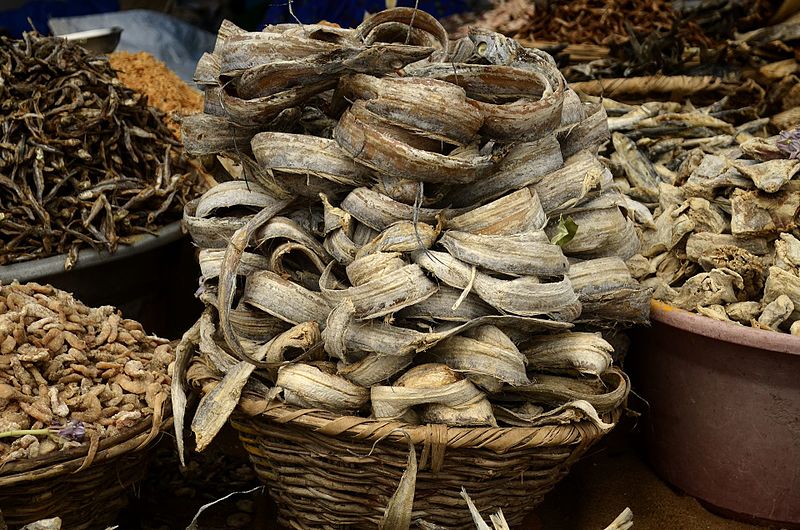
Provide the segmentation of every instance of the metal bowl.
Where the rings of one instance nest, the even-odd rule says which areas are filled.
[[[114,51],[119,43],[123,29],[117,26],[110,28],[95,29],[71,33],[63,34],[57,36],[77,43],[89,50],[98,53],[110,53]]]

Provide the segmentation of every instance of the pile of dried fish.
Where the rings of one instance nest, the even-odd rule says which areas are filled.
[[[770,86],[752,74],[767,65],[795,58],[796,42],[800,35],[797,2],[786,1],[777,13],[769,0],[721,0],[712,2],[648,0],[616,0],[609,2],[594,0],[559,2],[520,0],[498,0],[494,8],[471,19],[447,21],[456,36],[475,26],[496,31],[517,39],[525,45],[539,48],[554,54],[568,81],[614,80],[616,84],[606,84],[603,92],[594,92],[619,99],[629,95],[628,86],[634,84],[669,82],[679,99],[700,81],[688,81],[695,76],[712,78],[718,89],[727,89],[726,95],[735,93],[737,85],[747,80],[756,80],[765,90]]]
[[[160,112],[148,106],[145,99],[119,82],[106,57],[92,55],[80,46],[65,40],[27,33],[21,41],[0,38],[0,112],[3,116],[0,132],[0,265],[40,258],[57,254],[67,254],[65,268],[74,266],[79,249],[89,247],[114,251],[119,244],[130,243],[134,235],[155,232],[159,227],[178,219],[184,203],[198,196],[206,186],[180,144],[165,125]]]
[[[611,367],[613,347],[595,330],[648,321],[650,292],[630,276],[624,261],[640,251],[627,197],[607,189],[613,179],[595,155],[608,136],[604,107],[583,101],[566,84],[551,57],[492,32],[477,31],[452,44],[437,21],[422,11],[399,7],[376,14],[354,30],[315,26],[267,26],[262,33],[247,33],[228,23],[222,26],[214,52],[201,58],[195,77],[206,87],[206,113],[185,119],[183,135],[190,153],[218,156],[219,185],[186,206],[184,221],[200,251],[202,294],[207,310],[179,347],[173,398],[178,429],[182,424],[185,372],[204,394],[192,425],[202,451],[243,396],[382,419],[467,426],[533,426],[587,416],[606,428],[599,416],[617,407],[625,397],[624,375]],[[573,332],[574,324],[598,326],[592,331]],[[196,344],[200,353],[190,366]]]
[[[606,100],[613,147],[609,160],[617,188],[627,193],[635,205],[642,243],[641,253],[627,261],[633,276],[655,289],[654,298],[720,320],[736,322],[759,328],[800,334],[800,230],[798,224],[800,206],[800,129],[769,136],[770,119],[758,119],[735,126],[724,119],[718,106],[700,108],[672,103],[649,103],[633,108]]]
[[[154,426],[160,424],[170,385],[167,368],[174,358],[173,350],[167,341],[146,335],[139,323],[121,317],[112,307],[88,308],[68,294],[49,286],[13,283],[0,286],[0,463],[39,456],[63,449],[91,443],[114,436],[152,415]]]

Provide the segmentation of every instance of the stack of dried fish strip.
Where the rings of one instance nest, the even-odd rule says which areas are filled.
[[[97,443],[103,439],[115,436],[153,417],[152,437],[157,434],[163,420],[170,384],[167,368],[174,360],[173,347],[165,340],[146,335],[139,323],[122,317],[113,307],[88,308],[69,294],[46,285],[13,283],[0,286],[0,464],[4,465],[15,460],[34,458],[68,448]]]
[[[204,395],[191,425],[203,450],[244,395],[349,415],[464,426],[539,425],[585,416],[606,429],[600,417],[625,400],[624,375],[612,368],[611,345],[597,332],[573,333],[576,322],[611,327],[648,320],[650,291],[631,277],[622,261],[639,252],[630,208],[623,194],[609,190],[613,178],[596,157],[599,146],[609,137],[603,105],[584,102],[567,85],[550,57],[492,32],[476,31],[455,43],[427,13],[398,7],[375,15],[353,31],[319,26],[267,26],[262,33],[248,33],[224,23],[214,52],[201,58],[196,75],[206,94],[205,114],[186,118],[183,133],[190,153],[219,157],[221,167],[233,168],[222,183],[186,206],[184,221],[201,252],[203,316],[184,338],[178,354],[174,392],[177,429],[183,424],[184,378],[195,382]]]
[[[797,227],[800,213],[800,129],[794,129],[771,137],[769,119],[758,119],[735,126],[719,114],[719,105],[703,108],[671,103],[648,103],[638,107],[627,107],[608,100],[605,104],[614,115],[609,118],[613,147],[609,158],[617,189],[625,191],[636,205],[642,242],[641,253],[627,261],[633,276],[655,289],[654,297],[678,307],[718,319],[765,329],[800,334],[800,231]]]
[[[75,264],[79,249],[89,247],[113,252],[119,244],[130,243],[134,235],[154,232],[160,227],[177,220],[185,202],[198,196],[207,187],[181,146],[164,124],[161,112],[147,106],[146,100],[119,82],[106,57],[94,56],[79,46],[65,40],[28,33],[19,41],[2,38],[0,42],[0,112],[3,116],[0,132],[0,265],[40,258],[58,254],[68,254],[65,265],[68,270]]]

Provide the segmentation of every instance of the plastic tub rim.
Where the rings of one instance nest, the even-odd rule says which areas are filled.
[[[651,300],[651,320],[699,335],[733,344],[745,346],[757,349],[800,356],[800,336],[795,336],[785,333],[763,330],[732,323],[717,320],[701,315],[683,310],[657,300]]]
[[[9,283],[15,280],[24,283],[67,272],[76,271],[128,258],[169,244],[179,240],[183,237],[182,221],[178,220],[164,226],[157,231],[157,235],[143,234],[136,236],[136,241],[131,245],[120,245],[115,253],[110,253],[104,250],[100,251],[90,248],[79,250],[77,264],[69,271],[64,270],[64,264],[67,256],[63,254],[0,266],[0,282]]]

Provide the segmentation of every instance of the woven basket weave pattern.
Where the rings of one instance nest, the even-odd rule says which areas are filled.
[[[501,508],[511,526],[518,525],[569,470],[570,466],[604,435],[598,427],[585,421],[563,425],[534,428],[450,428],[442,424],[399,429],[400,424],[355,418],[331,419],[330,414],[318,411],[305,411],[282,405],[255,417],[237,416],[232,420],[260,478],[264,481],[279,508],[279,521],[284,527],[294,529],[375,529],[406,468],[408,453],[407,433],[421,451],[413,515],[446,528],[459,529],[470,528],[471,518],[460,496],[461,487],[466,488],[479,510],[491,512]],[[621,413],[619,409],[604,419],[616,421]],[[486,446],[508,446],[509,450],[499,452]]]

